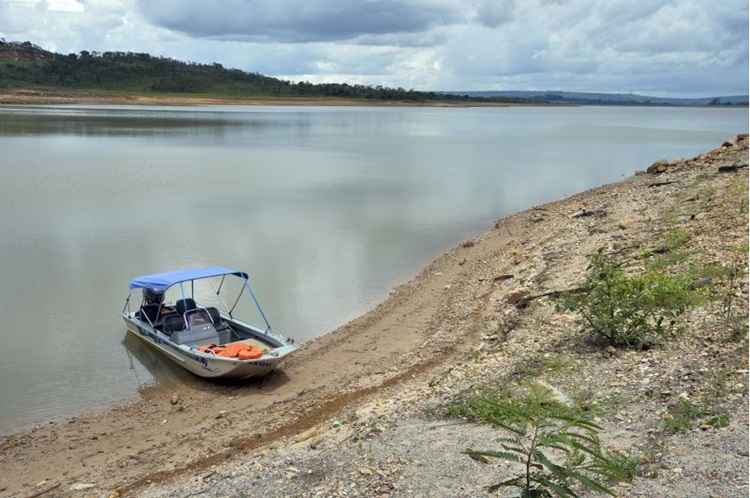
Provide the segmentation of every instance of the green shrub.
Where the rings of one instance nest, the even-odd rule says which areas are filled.
[[[682,229],[677,228],[670,231],[666,236],[661,246],[653,250],[646,250],[641,253],[642,258],[647,259],[648,268],[652,270],[663,270],[686,261],[689,255],[685,247],[690,238],[688,232]]]
[[[574,408],[568,406],[555,399],[547,389],[530,388],[524,396],[512,397],[506,390],[481,394],[454,406],[453,413],[462,415],[476,421],[487,423],[506,430],[510,436],[496,439],[502,449],[494,450],[482,450],[468,449],[463,452],[478,462],[489,463],[493,458],[512,463],[519,468],[517,475],[489,487],[488,491],[495,492],[505,487],[520,488],[520,498],[561,497],[578,497],[575,487],[614,495],[607,485],[613,481],[632,480],[638,461],[624,454],[604,450],[601,446],[598,435],[600,428]]]
[[[507,388],[495,389],[485,389],[450,405],[448,409],[448,415],[454,417],[461,417],[501,427],[510,424],[517,424],[522,423],[531,418],[543,418],[551,416],[559,416],[569,418],[584,418],[584,411],[574,406],[567,405],[555,398],[549,389],[541,385],[532,383],[514,392]]]
[[[706,421],[707,424],[715,428],[723,428],[729,426],[730,420],[729,416],[725,414],[721,414],[713,416]]]
[[[730,422],[730,416],[726,413],[724,413],[716,398],[717,392],[710,392],[705,395],[701,401],[693,401],[686,399],[681,399],[676,403],[669,406],[667,413],[663,420],[664,427],[668,432],[677,433],[689,431],[698,425],[702,427],[724,428],[728,426]]]
[[[691,269],[695,282],[705,282],[707,296],[717,304],[717,317],[722,329],[727,330],[727,339],[746,342],[748,331],[748,321],[746,301],[742,297],[742,291],[747,281],[747,263],[748,247],[746,243],[741,245],[727,248],[723,261],[699,265],[693,265]]]
[[[674,433],[685,432],[693,428],[696,421],[708,414],[703,407],[686,399],[680,399],[676,404],[669,407],[667,416],[664,419],[665,428]]]
[[[673,329],[679,316],[702,300],[702,292],[693,288],[692,278],[687,274],[675,276],[652,269],[636,275],[627,275],[622,268],[600,251],[591,258],[587,280],[580,289],[563,297],[560,303],[563,309],[579,312],[587,328],[606,339],[614,346],[642,347],[654,342]]]
[[[722,266],[724,271],[721,283],[717,290],[717,296],[720,302],[721,318],[731,337],[736,340],[746,340],[748,329],[746,301],[740,308],[736,304],[737,298],[740,294],[747,274],[747,261],[748,247],[744,244],[740,246],[731,248],[729,262]]]

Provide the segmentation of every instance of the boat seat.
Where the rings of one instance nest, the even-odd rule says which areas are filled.
[[[153,325],[156,321],[159,310],[160,304],[146,304],[140,307],[138,314],[138,318],[144,321]]]
[[[195,346],[207,344],[216,344],[220,342],[220,338],[219,335],[212,325],[208,324],[202,326],[173,332],[171,336],[172,341],[178,344],[182,344],[190,346]]]
[[[230,342],[232,339],[232,329],[228,322],[225,321],[221,316],[219,310],[215,307],[207,307],[206,309],[219,336],[219,342],[216,344],[224,344]]]
[[[226,322],[222,322],[216,329],[219,339],[218,344],[224,344],[228,343],[232,341],[232,329]]]
[[[215,307],[206,307],[205,309],[207,310],[215,327],[217,327],[219,324],[223,322],[223,320],[221,317],[219,310]]]
[[[181,331],[185,329],[185,324],[184,320],[182,316],[175,314],[164,317],[163,322],[163,329],[164,333],[171,336],[175,332]]]
[[[182,298],[184,299],[177,300],[175,304],[176,306],[177,312],[181,315],[188,311],[190,311],[196,308],[196,302],[191,298]]]

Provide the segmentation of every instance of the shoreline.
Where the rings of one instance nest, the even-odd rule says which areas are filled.
[[[345,414],[373,403],[391,405],[410,396],[396,393],[417,381],[433,389],[459,365],[465,364],[484,343],[488,324],[502,322],[514,307],[503,304],[515,294],[519,299],[563,286],[586,266],[583,251],[576,248],[604,241],[598,216],[573,218],[581,210],[603,209],[633,218],[629,206],[617,203],[630,194],[664,202],[654,174],[637,175],[503,217],[493,227],[439,255],[407,282],[394,288],[378,306],[327,334],[309,341],[277,372],[266,380],[239,385],[195,382],[164,393],[159,388],[145,389],[141,399],[0,437],[0,462],[7,470],[0,478],[0,497],[25,496],[57,483],[61,496],[85,496],[96,488],[99,496],[117,490],[117,496],[138,493],[147,487],[170,482],[260,452],[281,451],[339,429]],[[735,139],[732,143],[688,160],[667,162],[658,180],[668,177],[670,183],[687,182],[700,171],[713,172],[732,157],[747,157],[747,138]],[[608,242],[617,251],[628,247],[627,231],[636,222],[621,219],[622,233]],[[575,264],[563,264],[558,253],[561,247],[573,247]],[[81,482],[92,487],[75,489]],[[492,315],[498,309],[504,310],[500,317]]]
[[[593,104],[542,102],[509,102],[442,100],[403,101],[329,96],[307,97],[302,96],[291,97],[254,96],[250,97],[215,96],[199,94],[155,94],[89,91],[85,90],[31,89],[0,89],[0,106],[91,105],[173,106],[177,107],[198,106],[259,106],[380,107],[476,108],[535,107],[604,107],[639,108],[644,107],[665,108],[748,109],[743,105],[679,105],[657,104]]]
[[[372,107],[440,107],[459,108],[482,107],[513,107],[560,106],[552,104],[488,102],[470,101],[443,101],[439,100],[419,101],[409,101],[347,98],[339,97],[238,97],[199,95],[154,94],[148,95],[144,94],[100,93],[91,93],[84,91],[26,90],[4,91],[0,90],[0,105],[132,105],[155,106],[204,106],[227,105],[264,106],[308,106],[353,107],[361,106]]]

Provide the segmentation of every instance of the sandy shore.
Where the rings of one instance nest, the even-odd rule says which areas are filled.
[[[409,107],[505,107],[531,104],[516,104],[493,102],[430,101],[386,101],[374,99],[358,99],[334,97],[223,97],[165,94],[160,95],[122,94],[93,93],[84,91],[71,91],[67,92],[56,90],[45,91],[39,90],[0,90],[0,105],[66,105],[71,104],[94,105],[134,105],[157,106],[196,106],[219,105],[276,106],[334,106],[343,107],[358,106]]]
[[[603,246],[614,253],[635,255],[659,242],[676,222],[694,235],[691,242],[713,258],[724,258],[723,246],[747,242],[747,211],[737,210],[734,190],[747,184],[747,168],[731,173],[717,173],[719,165],[747,163],[747,136],[693,159],[665,163],[658,174],[643,174],[504,218],[486,233],[443,254],[409,282],[393,290],[387,300],[363,316],[329,334],[308,343],[276,373],[262,382],[241,385],[185,384],[171,391],[152,389],[131,404],[49,425],[0,439],[0,497],[57,496],[228,496],[231,489],[271,496],[312,495],[313,487],[320,496],[403,496],[415,494],[438,496],[474,496],[486,477],[469,467],[455,477],[444,465],[422,465],[439,446],[446,454],[444,461],[463,469],[466,464],[455,447],[447,448],[434,438],[437,433],[456,446],[488,437],[483,432],[435,432],[424,418],[426,408],[492,376],[517,375],[551,355],[564,354],[577,358],[575,371],[586,378],[559,380],[559,387],[584,383],[613,392],[623,389],[623,379],[643,370],[644,360],[658,392],[692,392],[693,385],[673,373],[688,361],[698,369],[725,362],[732,372],[747,369],[747,347],[705,338],[718,332],[701,328],[684,343],[637,354],[608,355],[581,349],[573,317],[557,312],[548,292],[568,288],[586,273],[587,256]],[[740,412],[747,400],[747,383],[742,376],[734,378],[731,409],[738,412],[726,432],[698,432],[716,443],[715,452],[739,445],[739,462],[746,458],[747,417]],[[633,442],[659,412],[650,405],[653,399],[634,398],[627,409],[636,410],[604,422],[622,445]],[[655,480],[623,491],[622,496],[667,496],[671,480]],[[680,444],[685,455],[694,438]],[[414,440],[408,448],[391,443]],[[363,457],[362,440],[372,451]],[[741,289],[747,299],[747,282]]]

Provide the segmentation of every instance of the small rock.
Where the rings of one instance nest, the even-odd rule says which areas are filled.
[[[613,357],[617,355],[617,350],[613,346],[609,346],[606,350],[608,355],[611,357]]]
[[[177,405],[180,401],[179,395],[177,394],[173,394],[170,399],[170,403],[173,405]]]
[[[718,172],[721,173],[725,173],[738,171],[740,169],[748,168],[748,163],[743,164],[723,165],[718,168]]]
[[[459,267],[460,266],[462,266],[468,261],[465,258],[458,262]]]
[[[667,171],[670,167],[670,163],[664,160],[657,161],[647,168],[646,173],[654,175],[658,175],[663,173]]]
[[[518,308],[525,308],[528,304],[526,299],[530,293],[526,290],[518,290],[507,295],[506,300],[509,304],[516,306]]]
[[[74,483],[70,488],[71,491],[81,491],[90,489],[95,487],[95,484],[91,483]]]
[[[579,218],[595,216],[600,217],[606,215],[606,210],[602,209],[595,209],[591,210],[583,208],[574,213],[571,217],[574,218]]]
[[[227,413],[225,410],[222,410],[218,412],[218,414],[214,417],[217,419],[221,419],[225,417]]]
[[[713,281],[711,277],[700,277],[702,278],[698,278],[691,286],[694,290],[695,289],[703,288],[709,286],[713,283]]]

